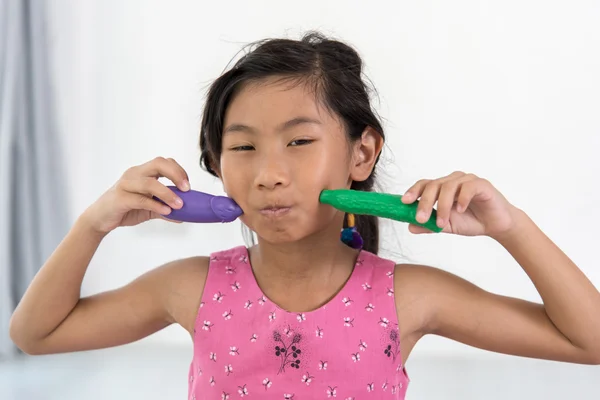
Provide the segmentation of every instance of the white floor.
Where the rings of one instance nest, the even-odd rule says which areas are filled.
[[[71,400],[142,399],[147,400],[186,399],[187,384],[186,379],[191,347],[147,345],[130,345],[113,349],[74,354],[31,357],[25,356],[9,362],[0,362],[0,400],[6,400]],[[587,366],[548,362],[503,356],[491,356],[455,358],[426,356],[415,353],[406,365],[411,380],[407,400],[450,399],[466,400],[470,399],[503,400],[507,399],[580,400],[600,400],[600,366]]]

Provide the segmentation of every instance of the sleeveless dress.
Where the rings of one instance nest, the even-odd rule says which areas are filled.
[[[395,263],[363,250],[359,254],[351,276],[338,294],[319,309],[302,313],[289,312],[277,306],[263,294],[256,281],[251,267],[247,247],[241,246],[212,254],[204,290],[194,329],[194,351],[189,370],[189,400],[217,399],[228,400],[241,398],[256,399],[300,400],[336,398],[345,399],[404,399],[409,379],[400,357],[400,338],[394,296],[394,275]]]

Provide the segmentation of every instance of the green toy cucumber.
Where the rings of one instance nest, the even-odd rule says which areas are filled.
[[[425,223],[421,223],[416,220],[416,215],[418,204],[418,200],[410,204],[405,204],[401,202],[402,195],[373,192],[369,192],[347,189],[337,189],[333,190],[325,190],[321,192],[319,199],[321,203],[330,205],[338,210],[358,215],[368,215],[380,217],[408,223],[423,227],[435,232],[441,232],[442,228],[438,227],[436,223],[437,217],[436,209],[432,210],[431,218]]]

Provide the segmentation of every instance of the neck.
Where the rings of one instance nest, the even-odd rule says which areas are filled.
[[[349,274],[352,270],[358,251],[347,246],[340,239],[338,226],[332,226],[332,228],[322,231],[298,241],[291,243],[269,243],[259,238],[259,244],[250,249],[250,255],[255,274],[262,280],[275,283],[285,284],[292,283],[296,286],[303,283],[328,281],[333,275],[346,272]],[[345,268],[349,271],[340,271]]]
[[[282,308],[291,312],[302,312],[314,310],[331,300],[336,293],[340,290],[352,274],[358,251],[349,247],[340,241],[338,228],[333,232],[323,232],[293,243],[275,244],[259,240],[259,244],[250,250],[250,260],[257,283],[263,292],[269,299]]]

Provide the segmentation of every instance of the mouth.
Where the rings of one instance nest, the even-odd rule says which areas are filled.
[[[286,215],[291,210],[291,206],[282,206],[276,205],[278,206],[268,206],[261,209],[260,208],[260,213],[265,216],[272,217],[278,217]]]

